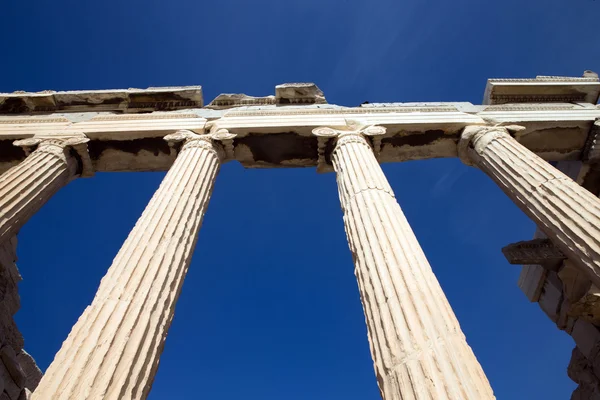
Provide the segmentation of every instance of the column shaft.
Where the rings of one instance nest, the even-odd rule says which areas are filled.
[[[384,400],[417,399],[433,399],[478,400],[495,398],[482,369],[467,343],[454,314],[371,149],[364,137],[352,134],[340,137],[333,153],[333,163],[336,171],[340,199],[344,215],[345,228],[355,264],[355,272],[365,313],[371,351],[380,391]]]
[[[494,180],[498,185],[538,226],[564,253],[569,259],[589,276],[596,286],[600,287],[600,199],[519,143],[504,128],[488,128],[474,127],[465,131],[462,138],[463,160],[469,164],[474,164]]]
[[[96,296],[75,325],[33,395],[33,399],[44,400],[123,399],[146,399],[158,367],[159,359],[174,312],[175,305],[190,262],[203,216],[206,210],[220,164],[221,152],[210,140],[196,135],[196,137],[188,138],[176,160],[131,232],[100,285]]]
[[[0,176],[0,244],[16,234],[28,220],[32,216],[62,187],[68,183],[75,175],[78,167],[76,159],[70,155],[70,148],[61,141],[48,140],[41,143],[38,148],[34,151],[21,163],[10,169]]]

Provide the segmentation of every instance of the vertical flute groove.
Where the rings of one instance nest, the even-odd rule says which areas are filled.
[[[23,161],[0,176],[0,244],[16,234],[22,227],[59,189],[65,185],[75,176],[77,168],[77,162],[69,153],[68,148],[56,145],[43,144]]]
[[[536,223],[539,227],[565,254],[576,265],[589,276],[596,286],[600,286],[600,199],[516,141],[504,128],[482,129],[471,136],[463,136],[463,140],[468,140],[472,147],[467,151],[468,159],[494,180],[503,191],[514,201],[516,205]]]
[[[454,314],[395,198],[394,194],[369,145],[363,137],[355,134],[340,137],[332,155],[347,236],[355,264],[355,272],[363,305],[375,371],[383,400],[460,400],[494,399],[489,383],[466,341]]]
[[[101,283],[95,299],[76,323],[34,394],[34,399],[80,400],[89,399],[146,399],[159,364],[159,359],[197,238],[198,233],[220,165],[220,156],[214,144],[203,138],[190,140],[185,145],[119,252]]]

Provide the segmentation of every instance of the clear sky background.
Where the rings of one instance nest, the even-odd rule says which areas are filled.
[[[352,106],[363,102],[468,101],[480,105],[487,79],[563,75],[580,76],[585,69],[600,70],[599,0],[494,0],[478,1],[408,0],[164,1],[28,1],[4,0],[0,13],[0,91],[98,89],[180,85],[203,85],[206,104],[220,93],[273,94],[276,83],[308,81],[318,83],[330,103]],[[246,170],[231,162],[221,170],[170,331],[150,399],[273,400],[379,400],[350,253],[346,243],[334,174],[318,175],[314,169]],[[520,267],[508,265],[499,250],[508,243],[531,238],[535,227],[484,174],[450,158],[382,166],[462,326],[499,399],[568,399],[575,386],[565,374],[574,342],[556,328],[536,304],[530,304],[516,285]],[[19,234],[22,307],[15,318],[25,337],[25,346],[44,371],[83,310],[92,300],[99,282],[165,173],[98,173],[94,178],[73,181],[50,200]]]

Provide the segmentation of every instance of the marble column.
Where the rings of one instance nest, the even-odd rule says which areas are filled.
[[[123,245],[102,281],[92,304],[87,307],[58,352],[33,395],[34,400],[146,399],[159,365],[159,360],[174,313],[175,306],[190,262],[200,228],[224,154],[223,148],[208,135],[198,135],[189,131],[180,131],[164,138],[171,142],[184,142],[177,158]]]
[[[365,315],[372,357],[380,391],[384,400],[421,399],[485,400],[495,398],[485,374],[468,344],[456,318],[411,228],[405,217],[365,135],[375,136],[385,133],[385,128],[371,126],[365,129],[346,132],[325,128],[317,128],[312,132],[319,137],[338,137],[331,157],[336,174],[346,233],[355,264],[355,271]]]
[[[23,147],[28,155],[24,161],[10,169],[0,176],[0,244],[14,236],[28,220],[32,216],[61,188],[82,172],[84,160],[87,168],[89,158],[86,145],[89,139],[82,135],[71,135],[65,136],[57,135],[43,138],[39,137],[20,140],[13,143],[17,146]]]
[[[529,216],[556,246],[579,268],[586,273],[596,286],[600,287],[600,199],[576,183],[572,179],[526,148],[510,135],[524,128],[518,126],[496,127],[471,126],[464,129],[459,145],[459,156],[464,163],[476,166],[494,180],[525,214]]]

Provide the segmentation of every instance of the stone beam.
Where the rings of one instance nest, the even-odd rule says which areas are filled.
[[[310,135],[313,128],[320,126],[342,127],[349,123],[384,126],[387,133],[381,138],[377,161],[393,162],[455,156],[460,133],[468,125],[505,124],[518,124],[526,128],[515,137],[526,148],[548,161],[576,160],[580,158],[594,120],[600,118],[600,110],[589,95],[582,100],[589,102],[556,102],[559,98],[553,97],[544,103],[521,102],[502,104],[473,105],[465,102],[447,103],[367,103],[357,107],[343,107],[326,103],[323,93],[313,83],[290,83],[276,86],[274,95],[263,97],[240,95],[220,95],[207,107],[202,106],[201,87],[175,87],[140,89],[0,94],[0,173],[24,159],[24,153],[11,148],[11,141],[54,132],[82,132],[90,138],[90,156],[97,171],[155,171],[168,169],[172,162],[168,148],[160,138],[175,130],[202,131],[209,122],[211,129],[224,129],[237,136],[232,143],[234,158],[249,168],[312,167],[318,164],[318,140]],[[518,94],[518,90],[541,91],[557,90],[565,92],[589,93],[578,86],[594,89],[600,84],[592,75],[580,78],[539,77],[533,80],[490,80],[490,95]],[[593,159],[595,153],[585,152]]]
[[[582,77],[539,76],[534,79],[489,79],[485,91],[483,103],[488,104],[521,103],[543,103],[558,102],[567,103],[571,102],[576,103],[590,103],[595,104],[598,100],[600,92],[600,82],[597,74],[587,70]]]
[[[293,106],[223,110],[195,109],[181,111],[140,114],[90,113],[82,114],[55,114],[44,116],[0,116],[0,172],[24,160],[25,154],[12,147],[12,140],[27,138],[37,134],[51,134],[55,132],[84,132],[90,139],[90,155],[96,171],[150,171],[167,170],[173,161],[162,137],[172,131],[182,129],[200,133],[209,123],[211,130],[225,129],[238,136],[233,143],[235,159],[247,167],[310,167],[318,164],[318,140],[309,133],[317,126],[343,126],[352,121],[362,124],[384,126],[388,132],[381,139],[381,150],[378,156],[379,162],[394,162],[441,157],[457,157],[456,146],[462,129],[469,125],[483,125],[489,122],[508,124],[516,123],[526,128],[515,137],[521,144],[546,160],[572,160],[580,157],[594,122],[600,115],[600,109],[594,106],[573,104],[476,106],[461,104],[414,105],[386,107],[359,107],[351,108],[328,105],[312,106]]]

